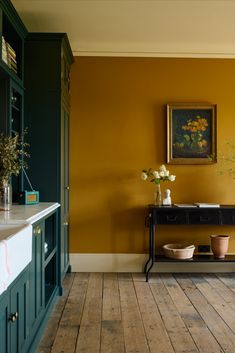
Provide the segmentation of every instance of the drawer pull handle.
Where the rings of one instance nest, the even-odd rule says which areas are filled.
[[[177,216],[167,216],[167,221],[174,222],[177,220]]]
[[[200,220],[201,222],[205,222],[210,220],[210,217],[206,216],[200,216]]]

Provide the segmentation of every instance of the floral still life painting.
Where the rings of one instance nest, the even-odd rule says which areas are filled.
[[[177,104],[167,106],[167,128],[168,132],[167,157],[167,162],[174,164],[207,164],[216,162],[216,105],[196,104]],[[208,155],[213,155],[214,159],[212,160],[208,159]]]

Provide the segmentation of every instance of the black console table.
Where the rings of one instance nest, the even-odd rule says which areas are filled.
[[[148,221],[149,229],[149,257],[145,265],[144,270],[146,274],[146,281],[148,281],[150,271],[153,266],[154,262],[173,262],[171,261],[180,262],[235,262],[235,255],[228,255],[223,259],[217,259],[212,255],[195,255],[192,259],[180,260],[169,259],[161,255],[155,255],[155,240],[156,242],[155,229],[155,225],[216,225],[220,226],[227,225],[235,225],[235,205],[222,205],[217,208],[208,207],[204,208],[196,207],[188,207],[166,206],[161,207],[153,205],[149,205]]]

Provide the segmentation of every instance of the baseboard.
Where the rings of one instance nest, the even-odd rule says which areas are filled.
[[[144,265],[148,256],[147,254],[105,254],[71,253],[70,256],[70,261],[72,269],[72,272],[143,272]],[[151,271],[152,272],[235,272],[235,263],[188,263],[182,262],[176,263],[172,263],[155,263]]]

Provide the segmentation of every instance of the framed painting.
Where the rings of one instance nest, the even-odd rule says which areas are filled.
[[[216,144],[217,136],[216,137],[217,132],[216,123],[217,119],[216,112],[216,105],[195,103],[177,103],[175,104],[167,104],[167,164],[207,164],[216,163],[217,159],[217,148]]]

